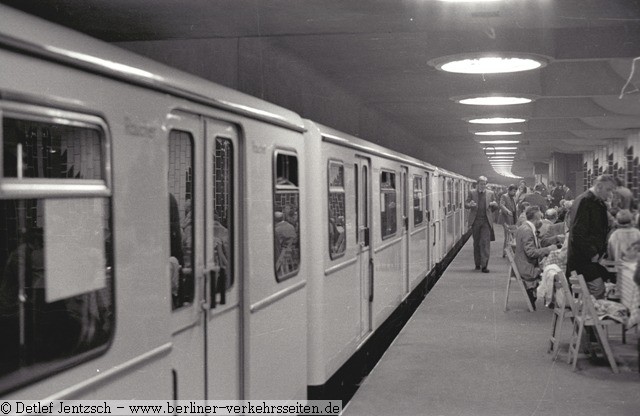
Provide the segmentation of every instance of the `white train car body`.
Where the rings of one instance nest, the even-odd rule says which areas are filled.
[[[290,111],[182,73],[4,7],[0,16],[0,111],[3,119],[0,188],[2,240],[3,335],[0,392],[6,398],[76,398],[171,399],[299,398],[306,396],[306,267],[311,263],[290,234],[287,250],[280,250],[274,216],[285,210],[291,219],[306,211],[302,120]],[[306,225],[298,220],[289,232],[298,235]]]

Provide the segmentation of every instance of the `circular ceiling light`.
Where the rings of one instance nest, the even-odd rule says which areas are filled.
[[[483,118],[473,119],[469,120],[469,123],[478,124],[509,124],[525,122],[527,120],[520,118],[512,118],[496,117],[491,118]]]
[[[550,59],[549,57],[529,53],[509,52],[482,52],[478,53],[464,53],[440,57],[431,60],[427,63],[439,70],[447,72],[466,74],[497,74],[518,72],[532,70],[546,66]]]
[[[457,101],[461,104],[472,105],[508,105],[525,104],[534,101],[530,98],[522,97],[496,96],[485,96],[483,97],[477,97],[467,98],[461,99]]]
[[[478,143],[483,144],[518,144],[521,142],[518,140],[490,140],[488,141],[481,141]]]
[[[491,136],[502,135],[506,136],[511,135],[518,135],[522,134],[522,132],[514,131],[484,131],[482,132],[477,132],[473,133],[476,135],[483,136]]]

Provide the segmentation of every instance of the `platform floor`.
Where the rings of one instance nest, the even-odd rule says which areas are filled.
[[[541,416],[604,415],[640,415],[640,374],[638,370],[638,329],[631,329],[627,334],[627,344],[622,344],[620,326],[614,326],[610,332],[610,342],[620,368],[620,374],[613,374],[605,358],[592,360],[582,355],[578,361],[578,371],[574,372],[566,361],[571,325],[565,325],[559,359],[554,362],[547,350],[552,314],[538,299],[536,312],[528,312],[524,298],[519,288],[512,284],[507,312],[503,311],[508,265],[501,253],[503,235],[496,232],[497,241],[491,243],[490,274],[473,270],[473,239],[468,241],[371,373],[364,381],[343,412],[345,416],[368,415],[447,415],[501,416],[532,415]]]

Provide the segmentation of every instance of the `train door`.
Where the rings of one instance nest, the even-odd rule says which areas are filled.
[[[356,227],[358,231],[357,241],[358,241],[357,255],[360,273],[361,291],[361,331],[360,335],[364,336],[372,330],[372,308],[374,296],[374,276],[373,259],[371,247],[371,242],[372,238],[371,231],[371,163],[370,159],[358,156],[356,166],[358,173],[356,176],[356,207],[357,211],[356,220]]]
[[[200,118],[182,113],[174,113],[168,119],[168,189],[170,222],[169,229],[171,250],[169,260],[172,313],[172,379],[174,399],[206,399],[205,337],[206,329],[205,312],[202,307],[206,298],[205,293],[203,235],[201,231],[204,218],[202,208],[203,179],[201,174],[205,147],[204,136],[204,126]]]
[[[410,259],[409,252],[409,208],[410,204],[409,197],[409,186],[408,167],[402,165],[401,178],[401,195],[400,199],[402,204],[402,221],[401,236],[402,240],[401,247],[402,258],[401,261],[403,274],[402,279],[404,287],[404,294],[408,293],[409,289],[409,269],[410,271],[409,263]]]
[[[204,197],[205,215],[205,248],[204,259],[206,298],[206,358],[207,398],[212,399],[239,399],[243,397],[243,320],[241,296],[242,290],[242,281],[239,266],[239,232],[240,204],[236,201],[242,201],[237,174],[239,165],[239,144],[237,130],[233,125],[215,120],[207,119],[206,124],[205,187]]]
[[[435,240],[433,229],[433,217],[431,204],[433,199],[430,193],[432,188],[431,183],[431,176],[429,172],[425,172],[425,213],[427,224],[428,229],[427,236],[427,252],[426,254],[428,258],[427,262],[428,270],[431,270],[433,267],[433,243]]]

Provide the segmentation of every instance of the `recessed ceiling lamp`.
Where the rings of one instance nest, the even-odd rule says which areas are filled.
[[[469,120],[469,123],[478,124],[509,124],[525,122],[526,120],[522,118],[514,118],[496,117],[491,118],[483,118],[473,119]]]
[[[478,143],[483,144],[518,144],[521,142],[517,140],[492,140],[490,141],[481,141]]]
[[[502,1],[504,0],[438,0],[442,2],[459,3],[467,3],[471,2],[478,3],[493,2]]]
[[[505,146],[499,146],[497,147],[492,146],[488,147],[484,147],[483,150],[517,150],[518,148],[514,146],[513,147]]]
[[[522,133],[523,132],[513,131],[483,131],[481,132],[477,132],[473,133],[476,135],[483,136],[489,136],[500,135],[504,136],[511,135],[521,135]]]
[[[435,66],[439,69],[446,72],[469,74],[487,74],[510,73],[531,70],[539,68],[543,65],[542,61],[536,60],[529,57],[505,56],[486,56],[484,57],[458,59]]]
[[[484,97],[476,97],[460,99],[457,102],[468,105],[512,105],[529,103],[533,101],[531,98],[520,97],[500,96],[486,96]]]

